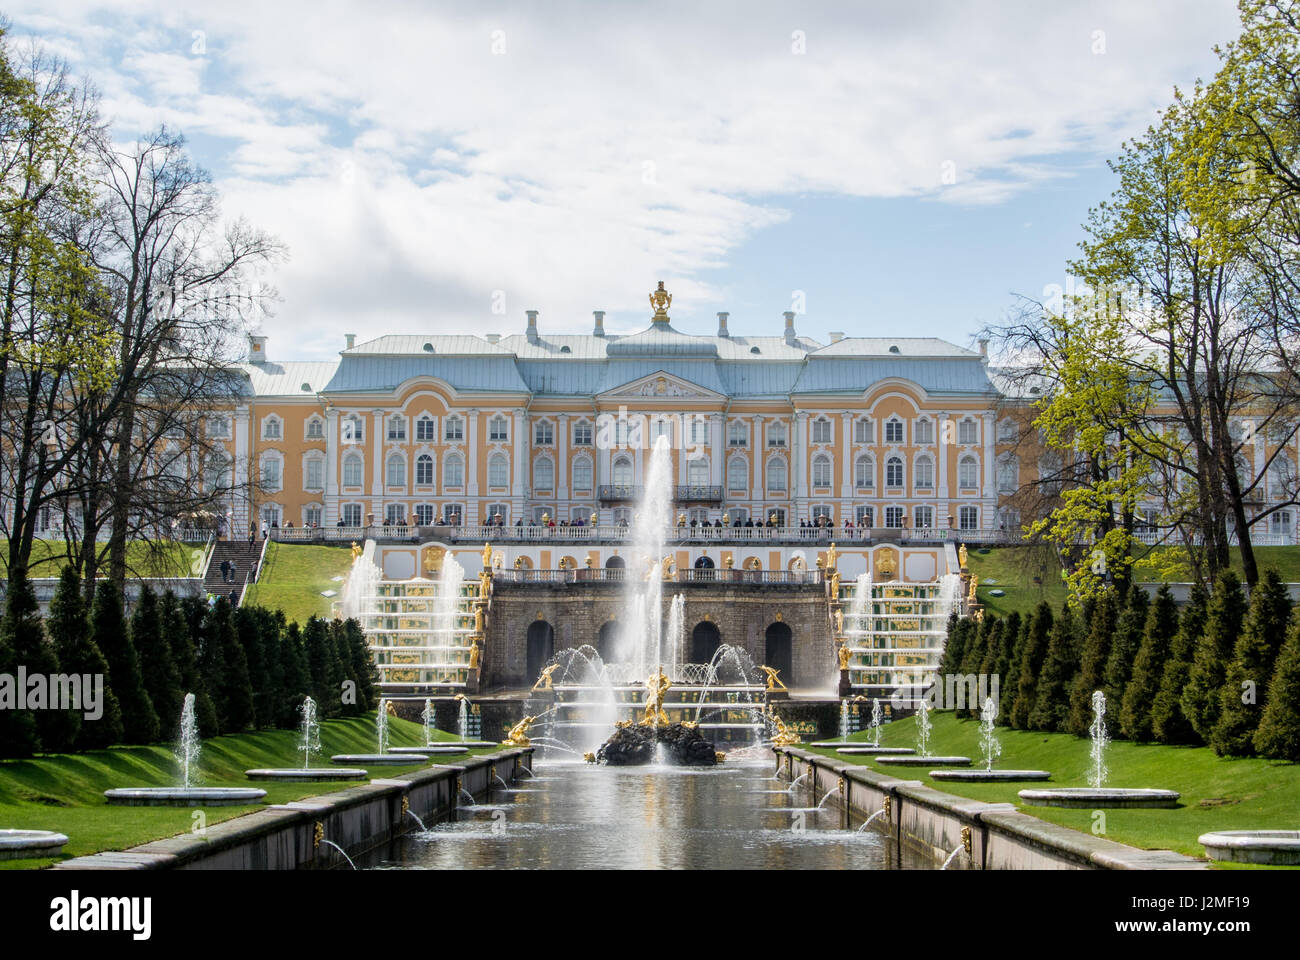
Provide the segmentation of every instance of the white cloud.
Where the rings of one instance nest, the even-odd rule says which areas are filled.
[[[1208,4],[1102,2],[1077,10],[1039,3],[937,3],[875,8],[738,5],[524,4],[432,11],[422,4],[263,3],[240,6],[105,3],[92,10],[70,0],[42,0],[10,11],[17,29],[45,38],[97,81],[122,139],[160,121],[228,143],[228,153],[198,158],[218,172],[226,207],[285,238],[293,258],[275,277],[285,300],[268,331],[296,355],[329,355],[347,331],[514,332],[526,307],[538,307],[548,331],[589,329],[591,308],[644,311],[644,288],[664,276],[682,302],[723,305],[715,273],[754,232],[786,219],[783,196],[809,192],[861,197],[912,197],[989,205],[1069,172],[1056,155],[1114,151],[1123,137],[1139,132],[1172,89],[1214,69],[1210,44],[1230,38],[1236,23],[1231,0]],[[508,316],[489,314],[495,290],[507,291]],[[205,31],[206,54],[190,54],[193,30]],[[806,37],[806,54],[791,53],[796,29]],[[1105,30],[1105,54],[1093,54],[1095,30]]]

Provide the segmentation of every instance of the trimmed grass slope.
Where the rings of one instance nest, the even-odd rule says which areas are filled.
[[[326,546],[311,544],[285,544],[273,542],[267,546],[264,568],[258,582],[250,585],[245,602],[283,611],[287,620],[304,624],[312,616],[330,618],[333,599],[321,596],[321,592],[327,590],[341,591],[344,582],[331,579],[337,576],[345,577],[352,564],[352,556],[348,545]]]

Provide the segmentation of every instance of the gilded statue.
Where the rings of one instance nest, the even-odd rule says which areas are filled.
[[[479,666],[480,654],[480,649],[476,638],[471,641],[469,667],[476,670]]]
[[[826,559],[827,564],[827,568],[833,570],[837,569],[838,552],[834,542],[830,542]]]
[[[879,555],[876,563],[877,569],[883,580],[895,579],[897,575],[897,560],[892,550],[884,550]]]
[[[971,575],[969,583],[969,591],[967,599],[968,603],[973,604],[977,603],[977,588],[979,580],[978,575]]]
[[[482,553],[482,565],[485,570],[490,570],[491,566],[492,552],[490,544],[485,542]]]
[[[766,690],[770,693],[778,688],[789,692],[786,686],[779,678],[779,670],[763,665],[758,668],[766,674]]]
[[[769,706],[769,716],[777,732],[772,741],[773,746],[791,746],[801,742],[799,735],[790,730],[781,718]]]
[[[545,691],[553,690],[553,682],[552,678],[553,674],[558,668],[559,664],[551,664],[542,670],[537,681],[532,688],[532,692]]]
[[[842,609],[837,608],[834,613],[835,617],[837,637],[843,633],[843,625],[844,615]]]
[[[839,668],[841,672],[849,670],[849,663],[851,654],[846,642],[841,642],[837,650],[837,654],[839,661]]]
[[[484,624],[485,620],[484,607],[482,603],[476,603],[474,607],[474,622],[475,620],[474,632],[479,635],[482,635],[484,631]]]
[[[839,599],[840,591],[840,573],[836,569],[831,576],[831,597],[837,600]]]
[[[647,701],[641,725],[667,725],[670,721],[663,708],[663,696],[672,685],[666,676],[659,670],[647,680]]]
[[[597,512],[591,512],[589,520],[589,524],[592,528],[598,526],[599,517]]]
[[[597,759],[595,753],[591,752],[587,752],[583,754],[584,762],[589,763],[596,763]]]
[[[673,579],[673,559],[671,555],[663,557],[662,566],[662,579],[668,581]]]
[[[584,561],[584,564],[587,569],[591,569],[594,567],[594,563],[593,559],[589,553]]]
[[[513,565],[515,569],[523,569],[523,555],[516,557]]]
[[[528,728],[537,720],[536,716],[527,715],[523,717],[515,726],[511,728],[501,745],[505,746],[528,747],[531,743],[527,735]]]
[[[480,572],[479,577],[479,599],[486,599],[488,595],[489,591],[490,573],[485,570]]]
[[[558,565],[560,570],[564,570],[567,569],[567,558],[561,557]]]
[[[351,545],[351,551],[354,563],[359,556],[360,557],[363,551],[357,542],[353,541]]]
[[[732,569],[734,565],[734,556],[728,552],[723,559],[723,567],[728,570]]]
[[[715,751],[715,763],[721,763],[725,761],[726,757],[726,753],[718,751]]]
[[[961,570],[967,570],[968,553],[966,545],[964,543],[959,546],[958,551],[959,566]]]
[[[653,310],[655,318],[667,318],[666,309],[672,306],[672,295],[664,288],[664,283],[661,279],[658,283],[657,289],[649,294],[649,302]]]

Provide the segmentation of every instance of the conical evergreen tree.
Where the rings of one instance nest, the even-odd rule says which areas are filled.
[[[1182,696],[1183,711],[1203,741],[1207,742],[1219,715],[1220,696],[1227,668],[1246,615],[1246,602],[1239,579],[1230,570],[1221,574],[1209,602],[1204,633],[1197,644],[1188,681]]]
[[[171,646],[165,635],[158,598],[149,585],[144,584],[131,619],[131,636],[139,656],[143,683],[158,716],[161,736],[167,740],[174,739],[178,731],[183,699],[179,676]]]
[[[366,712],[361,701],[358,679],[354,671],[348,640],[344,633],[342,620],[334,619],[328,623],[329,642],[345,692],[343,699],[342,713],[346,716],[361,716]]]
[[[967,624],[972,621],[968,618],[959,618],[955,613],[949,617],[947,636],[938,669],[938,673],[940,677],[959,672],[959,668],[964,654],[967,632]]]
[[[988,617],[991,621],[990,629],[983,659],[977,667],[977,673],[985,678],[985,684],[990,696],[994,695],[993,691],[997,689],[996,699],[1000,699],[1000,684],[999,665],[1005,655],[1005,621],[995,617]]]
[[[303,642],[311,683],[311,693],[322,716],[339,716],[342,710],[342,677],[332,644],[327,622],[317,617],[312,617],[308,621],[303,632]]]
[[[1065,730],[1077,736],[1087,736],[1089,726],[1093,723],[1092,693],[1103,686],[1105,668],[1119,619],[1118,605],[1113,592],[1107,591],[1094,605],[1086,639],[1081,652],[1079,670],[1070,688],[1070,705]]]
[[[365,713],[372,713],[378,706],[380,677],[360,623],[355,618],[350,618],[344,622],[344,631],[350,651],[353,672],[358,682],[358,699]]]
[[[169,640],[183,701],[184,694],[194,693],[196,723],[201,734],[207,730],[211,736],[220,730],[220,726],[215,707],[204,682],[199,667],[196,639],[202,632],[203,607],[201,602],[190,605],[176,597],[170,590],[162,596],[159,607],[164,636]],[[190,607],[194,609],[195,619],[191,620]]]
[[[1135,586],[1127,591],[1127,600],[1122,610],[1114,641],[1107,659],[1103,679],[1103,688],[1107,703],[1107,728],[1112,735],[1121,735],[1119,720],[1124,694],[1131,678],[1134,663],[1141,645],[1150,606],[1149,598],[1142,588]]]
[[[1274,672],[1267,691],[1267,702],[1253,740],[1255,748],[1261,755],[1275,759],[1300,761],[1300,617],[1296,617],[1292,624],[1284,644],[1276,660]]]
[[[143,683],[138,654],[129,634],[123,614],[121,597],[110,584],[102,583],[96,587],[91,618],[91,629],[95,642],[103,653],[108,669],[107,682],[116,695],[121,709],[123,728],[123,742],[131,744],[155,743],[159,738],[159,719]]]
[[[251,689],[251,712],[254,718],[251,725],[255,728],[262,724],[265,713],[258,711],[263,701],[268,705],[261,707],[264,712],[269,706],[269,692],[266,685],[272,680],[266,666],[266,659],[263,647],[262,609],[250,606],[234,609],[232,614],[237,638],[243,653]]]
[[[221,692],[218,707],[222,733],[237,733],[245,731],[252,725],[254,718],[253,692],[243,647],[239,638],[233,610],[227,599],[218,598],[210,613],[211,628],[208,634],[209,642],[221,645],[222,671],[220,680]]]
[[[972,624],[970,638],[965,646],[959,672],[961,676],[976,676],[978,681],[978,676],[988,644],[994,618],[987,616],[982,620]],[[978,717],[980,706],[977,702],[971,702],[956,711],[956,715],[966,717]],[[968,684],[962,682],[963,696],[969,691]],[[954,708],[954,703],[947,705]]]
[[[1008,614],[1003,631],[1003,650],[997,668],[999,714],[997,720],[998,725],[1008,726],[1010,722],[1010,714],[1018,684],[1018,661],[1021,637],[1023,632],[1023,619],[1018,611]]]
[[[1267,691],[1274,672],[1275,663],[1288,629],[1292,611],[1288,590],[1275,569],[1269,569],[1252,592],[1250,608],[1243,631],[1237,639],[1220,694],[1219,715],[1210,737],[1210,744],[1218,755],[1246,756],[1255,753],[1254,736],[1267,704]]]
[[[1067,604],[1053,624],[1047,651],[1039,677],[1035,705],[1028,718],[1028,724],[1031,729],[1047,731],[1063,731],[1070,708],[1070,686],[1078,672],[1079,658],[1079,643],[1076,620]]]
[[[29,757],[42,747],[37,717],[41,711],[17,708],[34,692],[26,677],[49,678],[51,661],[57,666],[57,659],[45,656],[44,632],[38,615],[38,608],[30,582],[22,578],[10,583],[4,616],[0,620],[0,683],[10,687],[7,691],[0,685],[0,757]],[[20,676],[20,667],[25,670],[27,676]]]
[[[81,717],[72,748],[78,750],[105,748],[122,740],[123,730],[120,706],[116,696],[107,682],[107,662],[91,635],[80,581],[72,567],[65,567],[51,604],[46,623],[47,629],[59,655],[61,668],[66,673],[99,678],[101,688],[99,692],[98,717],[84,717],[84,710],[76,714]]]
[[[216,603],[211,607],[205,607],[197,633],[197,648],[199,671],[201,681],[209,696],[213,711],[213,723],[206,728],[210,736],[226,731],[228,713],[226,699],[227,691],[225,681],[225,645],[221,633],[220,624],[215,615]],[[187,614],[192,609],[186,605]]]
[[[1152,720],[1153,706],[1160,687],[1173,638],[1177,632],[1179,619],[1176,603],[1168,586],[1162,584],[1149,611],[1142,642],[1133,666],[1133,673],[1121,703],[1119,721],[1121,732],[1131,740],[1145,742],[1153,739]]]
[[[294,726],[297,721],[299,709],[305,697],[312,694],[314,690],[299,627],[296,622],[290,622],[284,631],[279,649],[283,681],[283,695],[278,714],[280,727],[287,728]]]
[[[1192,585],[1190,600],[1180,615],[1179,627],[1171,643],[1169,655],[1151,711],[1152,730],[1157,742],[1170,745],[1186,745],[1198,743],[1200,738],[1182,709],[1182,693],[1187,684],[1196,645],[1204,631],[1209,597],[1200,583]]]
[[[1011,726],[1017,729],[1028,729],[1029,718],[1037,699],[1037,687],[1043,661],[1046,656],[1053,620],[1051,608],[1046,601],[1041,601],[1031,616],[1021,653],[1018,671],[1016,696],[1011,715]]]

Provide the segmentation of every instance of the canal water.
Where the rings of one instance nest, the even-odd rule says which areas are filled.
[[[785,782],[771,779],[771,763],[725,763],[714,768],[650,767],[609,767],[567,762],[537,762],[535,779],[522,778],[507,792],[497,787],[489,799],[459,810],[454,821],[430,825],[429,832],[416,832],[358,862],[360,866],[383,869],[880,869],[920,866],[905,853],[900,864],[883,836],[872,831],[856,832],[858,820],[846,829],[843,812],[830,801],[820,810],[810,809],[810,796],[802,783],[789,793]]]

